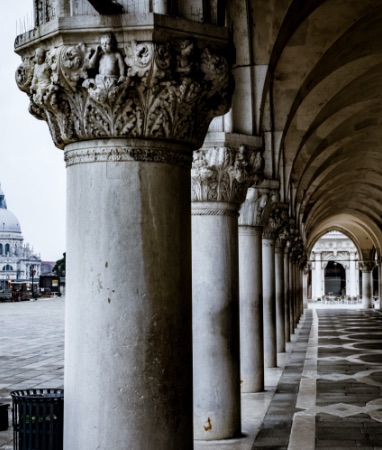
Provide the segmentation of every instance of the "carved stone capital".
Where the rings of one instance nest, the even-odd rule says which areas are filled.
[[[246,199],[242,204],[240,210],[239,225],[252,226],[261,226],[262,215],[269,198],[269,190],[257,187],[250,187],[247,191]]]
[[[272,210],[264,227],[263,236],[266,239],[271,239],[275,241],[276,245],[282,245],[282,249],[285,245],[285,241],[288,239],[288,234],[283,232],[283,228],[284,228],[288,220],[288,216],[287,212],[284,207],[279,207],[279,204],[275,200],[273,196],[271,199]],[[281,239],[277,242],[278,237]]]
[[[374,261],[359,261],[359,267],[362,272],[372,272],[375,266],[376,266],[376,262]]]
[[[232,84],[229,65],[222,52],[218,53],[208,47],[197,46],[192,39],[171,40],[159,42],[150,41],[140,42],[134,41],[118,44],[112,32],[99,36],[99,45],[80,42],[76,44],[48,46],[47,40],[31,48],[29,53],[23,50],[23,61],[16,73],[17,86],[30,97],[30,111],[34,116],[47,122],[55,145],[60,148],[74,142],[96,139],[131,138],[169,140],[180,143],[193,149],[201,146],[211,121],[215,116],[225,114],[230,107]]]
[[[203,148],[194,152],[194,156],[191,173],[192,187],[192,202],[212,202],[210,201],[240,203],[244,201],[248,187],[252,185],[254,182],[258,168],[259,154],[262,159],[261,152],[248,149],[245,145],[241,145],[237,148],[228,146],[212,147]]]

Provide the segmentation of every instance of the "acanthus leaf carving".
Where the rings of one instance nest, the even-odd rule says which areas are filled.
[[[268,201],[269,195],[269,190],[256,187],[250,187],[248,189],[245,201],[241,204],[239,219],[239,225],[254,226],[261,226],[262,215],[265,207]]]
[[[232,82],[228,64],[224,57],[213,53],[209,48],[199,49],[190,38],[180,41],[160,43],[152,42],[130,42],[123,50],[119,48],[113,35],[109,33],[101,36],[101,44],[95,47],[80,43],[75,45],[36,49],[34,55],[25,56],[16,73],[16,81],[20,89],[27,93],[31,100],[30,110],[36,117],[47,121],[55,144],[61,148],[72,142],[97,138],[117,138],[121,137],[170,139],[197,148],[202,144],[210,122],[215,115],[223,114],[229,110],[232,92]]]
[[[244,145],[240,145],[238,149],[227,146],[203,148],[194,152],[194,158],[191,171],[192,189],[192,202],[205,202],[216,201],[242,203],[245,199],[247,188],[253,184],[256,173],[254,170],[254,163],[257,151],[250,150]]]

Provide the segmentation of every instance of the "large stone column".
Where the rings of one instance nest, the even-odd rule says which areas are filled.
[[[290,287],[289,264],[289,247],[290,246],[286,245],[284,251],[284,284],[285,314],[285,334],[286,342],[290,342],[291,338],[291,328],[290,317],[291,313],[290,296],[291,298],[290,291]]]
[[[315,253],[315,259],[313,279],[314,292],[313,296],[312,296],[314,300],[317,300],[318,298],[322,298],[323,293],[322,290],[322,256],[320,252],[316,252],[318,253]]]
[[[255,152],[250,148],[237,142],[236,137],[220,133],[220,141],[206,141],[203,148],[195,152],[192,173],[192,222],[193,288],[193,338],[194,360],[194,437],[199,440],[209,440],[230,438],[239,435],[241,428],[240,395],[239,299],[238,254],[238,213],[240,205],[245,199],[247,188],[253,183],[256,170],[254,162]]]
[[[363,308],[368,309],[373,307],[373,303],[372,288],[373,282],[372,273],[375,263],[367,261],[360,261],[359,263],[362,273],[362,304]]]
[[[280,215],[278,209],[273,209],[264,227],[262,244],[263,258],[263,293],[264,337],[264,362],[265,368],[277,367],[277,343],[276,320],[276,296],[275,273],[275,242],[280,224]]]
[[[262,238],[263,228],[260,224],[262,212],[268,199],[268,191],[257,188],[249,188],[245,202],[241,205],[239,220],[239,253],[240,303],[240,338],[241,388],[242,392],[259,392],[264,390],[264,367],[263,314],[262,263]]]
[[[352,296],[353,297],[357,295],[357,275],[358,271],[356,269],[356,255],[354,252],[350,252],[349,261],[349,290],[348,295]]]
[[[16,49],[24,58],[16,76],[18,84],[31,98],[30,111],[47,122],[55,144],[64,150],[67,167],[67,276],[65,359],[65,450],[103,449],[124,450],[176,450],[193,448],[192,375],[190,174],[192,150],[201,145],[213,115],[225,113],[229,100],[229,75],[227,61],[219,54],[226,49],[227,32],[215,27],[210,37],[202,24],[184,22],[182,29],[177,29],[177,21],[161,17],[162,30],[158,30],[153,15],[139,17],[139,26],[134,29],[134,18],[120,15],[115,36],[111,32],[115,22],[111,17],[88,16],[85,21],[66,17],[16,39]],[[199,39],[190,41],[190,29],[199,30]],[[160,32],[160,44],[153,41],[154,31]]]
[[[288,236],[287,229],[288,216],[286,207],[283,211],[282,227],[279,231],[275,243],[275,288],[276,310],[276,346],[277,352],[285,352],[286,347],[285,312],[286,311],[285,304],[285,285],[284,262],[284,250]]]
[[[275,276],[276,298],[276,325],[277,347],[277,352],[285,352],[285,321],[284,317],[285,313],[284,290],[284,248],[276,243],[275,252]]]

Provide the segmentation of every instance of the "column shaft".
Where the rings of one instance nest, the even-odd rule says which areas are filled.
[[[217,202],[192,203],[192,250],[193,260],[192,269],[194,375],[194,438],[203,440],[222,439],[237,436],[240,432],[240,368],[239,345],[239,296],[238,273],[238,230],[236,205]],[[206,215],[199,211],[203,208],[206,210]]]
[[[372,308],[373,304],[372,289],[372,271],[364,271],[363,269],[362,274],[362,302],[363,308],[368,308],[366,309]]]
[[[263,238],[262,242],[263,258],[263,300],[264,332],[264,362],[265,368],[277,367],[276,333],[276,322],[275,299],[275,249],[273,240]]]
[[[242,392],[258,392],[264,390],[264,382],[263,317],[262,270],[262,227],[258,226],[239,226],[239,257],[240,291],[240,318],[241,388]]]
[[[67,274],[65,364],[65,450],[103,449],[124,450],[176,450],[193,448],[192,425],[192,375],[190,178],[189,168],[165,163],[127,160],[113,161],[113,154],[122,155],[133,142],[122,140],[108,141],[88,141],[66,146],[67,172]],[[104,159],[99,156],[102,148]]]
[[[284,290],[284,253],[282,248],[276,247],[275,254],[275,285],[276,307],[276,325],[277,347],[277,352],[285,352],[285,313]]]
[[[289,257],[288,253],[284,253],[284,286],[285,308],[285,337],[287,342],[290,342],[291,335],[290,316],[290,288],[289,265]]]

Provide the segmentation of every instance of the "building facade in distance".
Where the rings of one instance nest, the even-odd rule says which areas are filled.
[[[32,279],[32,270],[33,272],[33,277],[39,277],[41,270],[41,256],[35,253],[28,243],[24,244],[24,240],[19,222],[17,218],[12,212],[8,210],[4,194],[0,187],[0,290],[7,289],[11,281],[20,281]]]

